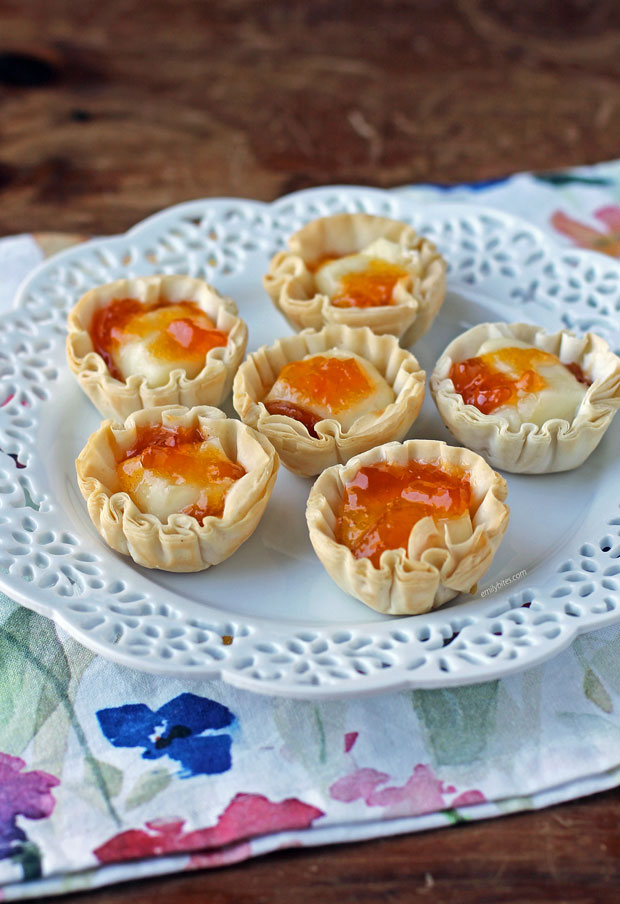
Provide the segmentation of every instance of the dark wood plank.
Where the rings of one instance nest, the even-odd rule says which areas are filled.
[[[519,169],[545,169],[615,157],[620,133],[620,7],[611,0],[572,0],[550,5],[527,0],[487,4],[480,0],[388,0],[377,2],[222,0],[151,0],[147,12],[139,0],[71,3],[66,0],[4,0],[0,36],[0,234],[26,229],[117,232],[164,205],[199,196],[231,195],[270,199],[291,190],[315,184],[346,182],[384,186],[421,181],[450,182],[498,177]]]

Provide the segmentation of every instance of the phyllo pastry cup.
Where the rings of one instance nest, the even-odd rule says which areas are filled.
[[[166,405],[219,405],[230,392],[234,375],[244,355],[247,342],[247,325],[238,317],[235,303],[202,280],[186,276],[167,275],[118,280],[91,290],[81,297],[69,314],[68,321],[67,352],[68,362],[82,388],[103,416],[123,419],[135,410]],[[95,349],[92,332],[96,316],[111,305],[122,300],[137,302],[147,310],[149,306],[190,302],[206,315],[217,330],[225,334],[225,344],[211,348],[191,364],[194,374],[190,377],[182,359],[183,342],[187,342],[187,326],[181,323],[175,335],[179,341],[173,344],[168,337],[167,357],[162,356],[161,368],[157,363],[157,351],[145,353],[138,342],[135,346],[135,371],[124,376],[112,372],[111,367]],[[170,358],[170,346],[173,355],[180,351],[181,359]]]
[[[411,440],[402,444],[391,443],[372,449],[342,465],[331,467],[319,476],[309,495],[306,514],[311,542],[320,561],[340,588],[379,612],[390,615],[408,615],[424,613],[440,606],[460,593],[475,593],[476,584],[489,567],[507,527],[510,512],[504,502],[508,491],[505,480],[491,469],[481,457],[468,450],[432,440]],[[377,564],[364,554],[358,557],[337,537],[346,485],[364,468],[382,463],[404,467],[413,462],[434,466],[460,475],[467,484],[467,504],[458,517],[439,519],[426,515],[414,523],[404,547],[383,549]],[[390,511],[385,508],[389,531]]]
[[[566,329],[550,334],[540,327],[523,323],[482,323],[460,335],[449,344],[437,362],[431,378],[431,392],[444,423],[459,442],[483,455],[492,466],[513,473],[548,473],[572,469],[582,464],[599,444],[620,404],[620,360],[602,338],[591,332],[580,338]],[[565,373],[558,384],[552,372],[547,372],[545,394],[520,392],[519,406],[534,408],[536,424],[516,408],[505,407],[485,413],[473,404],[466,404],[450,376],[453,366],[477,357],[482,349],[513,342],[554,355],[568,370],[578,374],[581,381],[580,393],[576,377],[572,386],[566,386]]]
[[[413,228],[403,222],[362,213],[333,215],[310,222],[289,239],[289,249],[275,254],[263,281],[265,288],[273,302],[294,329],[299,330],[309,327],[318,330],[329,324],[346,325],[350,327],[367,326],[379,334],[393,334],[407,347],[425,334],[430,327],[444,299],[446,287],[446,264],[433,243],[417,234]],[[321,290],[320,269],[325,261],[330,268],[333,260],[341,270],[338,260],[367,252],[369,259],[385,260],[388,264],[397,265],[401,272],[393,287],[390,303],[373,306],[339,306],[331,295]]]
[[[391,335],[377,336],[368,328],[355,329],[332,325],[320,331],[309,330],[277,340],[271,347],[263,346],[249,356],[239,369],[233,384],[233,404],[241,419],[267,437],[274,446],[284,465],[294,473],[304,476],[312,476],[332,465],[343,462],[373,446],[404,438],[421,410],[425,391],[425,374],[412,354],[399,346],[397,339]],[[270,414],[266,406],[266,399],[285,365],[302,360],[309,356],[323,354],[356,359],[362,368],[367,367],[371,386],[381,382],[375,398],[372,392],[367,402],[368,411],[350,420],[340,415],[320,419],[314,426],[314,437],[302,422],[284,414]]]
[[[143,566],[176,572],[191,572],[203,570],[226,559],[253,533],[266,507],[276,479],[279,462],[272,445],[260,434],[215,408],[201,406],[190,409],[182,407],[161,407],[142,410],[129,416],[123,425],[107,420],[93,433],[76,461],[78,483],[94,525],[108,545]],[[141,432],[161,426],[172,431],[192,431],[198,429],[202,437],[227,458],[242,475],[235,480],[225,494],[221,516],[207,515],[201,520],[191,514],[176,512],[164,518],[140,508],[129,493],[121,489],[118,468],[129,450],[134,448]],[[156,475],[152,487],[153,499],[159,506],[168,489]],[[169,484],[180,483],[173,473]],[[184,487],[173,486],[171,492],[178,493]]]

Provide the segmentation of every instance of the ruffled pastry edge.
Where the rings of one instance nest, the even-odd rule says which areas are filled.
[[[488,569],[508,525],[509,510],[504,501],[507,494],[507,483],[479,456],[469,450],[433,440],[410,440],[402,444],[391,443],[372,449],[342,465],[332,467],[322,473],[313,486],[308,499],[306,516],[311,542],[320,561],[338,586],[373,609],[387,615],[407,615],[422,614],[440,606],[461,592],[474,593],[478,581]],[[422,518],[412,529],[407,550],[384,550],[377,569],[368,558],[356,559],[348,547],[336,541],[334,532],[342,501],[345,483],[362,467],[385,461],[404,464],[411,460],[458,466],[469,473],[472,489],[472,504],[469,516],[436,523],[432,517]]]
[[[587,333],[581,338],[566,329],[550,334],[540,327],[524,323],[482,323],[453,340],[438,359],[430,380],[431,392],[444,423],[459,442],[483,455],[492,466],[513,473],[549,473],[573,469],[582,464],[599,444],[620,404],[620,359],[610,349],[606,341],[594,333]],[[476,355],[485,340],[499,337],[512,337],[554,354],[565,364],[577,363],[591,382],[572,422],[557,418],[548,420],[540,427],[530,423],[523,423],[518,431],[511,430],[507,419],[497,414],[484,414],[472,405],[466,405],[449,377],[452,364]]]
[[[344,326],[331,325],[318,332],[310,329],[278,340],[271,346],[263,346],[249,356],[239,369],[233,384],[233,404],[242,421],[264,434],[274,446],[284,465],[293,472],[302,476],[313,476],[331,465],[341,463],[373,446],[393,440],[403,439],[419,414],[425,394],[425,373],[412,353],[400,347],[396,338],[390,335],[378,336],[367,327],[355,329]],[[379,414],[373,413],[362,416],[355,420],[348,431],[344,431],[337,420],[330,418],[319,421],[315,427],[317,438],[312,437],[301,423],[287,416],[269,414],[263,402],[285,364],[330,349],[338,349],[357,354],[374,365],[396,394],[396,399]]]
[[[274,449],[265,437],[215,408],[200,406],[189,409],[179,406],[145,409],[131,414],[123,424],[107,420],[92,434],[76,461],[78,483],[94,525],[107,544],[120,553],[128,555],[139,565],[174,572],[193,572],[203,570],[228,558],[255,530],[269,500],[277,475],[279,461]],[[157,516],[142,512],[127,493],[114,490],[119,455],[134,442],[138,427],[160,423],[167,426],[202,427],[208,436],[218,437],[226,454],[245,468],[247,473],[232,486],[227,495],[222,517],[207,516],[201,526],[195,518],[185,514],[171,514],[165,524]]]
[[[444,300],[446,288],[446,263],[432,242],[416,233],[412,227],[400,221],[356,212],[321,218],[310,222],[289,239],[289,250],[277,253],[272,259],[263,284],[273,303],[295,330],[310,328],[318,330],[329,324],[357,327],[367,326],[379,334],[389,333],[399,338],[403,345],[411,345],[428,331]],[[413,283],[410,292],[400,282],[395,289],[396,304],[375,308],[342,308],[332,305],[328,296],[317,293],[313,274],[306,265],[328,253],[344,255],[358,252],[378,238],[384,238],[399,244],[406,251],[416,251],[419,255],[419,265],[411,268]]]
[[[165,275],[123,279],[92,289],[80,298],[69,314],[66,346],[68,362],[81,387],[103,416],[124,419],[135,410],[170,405],[192,407],[196,405],[219,405],[230,393],[234,375],[245,354],[248,332],[246,324],[238,317],[236,303],[202,280],[187,276]],[[151,388],[144,376],[135,373],[124,382],[113,377],[101,356],[94,351],[89,331],[94,312],[117,298],[133,298],[145,302],[153,302],[162,297],[175,301],[194,301],[213,320],[217,328],[228,333],[227,345],[209,350],[202,370],[193,378],[188,378],[184,369],[173,369],[166,385]]]

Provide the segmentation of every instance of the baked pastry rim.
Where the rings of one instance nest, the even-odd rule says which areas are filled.
[[[412,353],[400,347],[396,338],[390,335],[377,336],[367,327],[354,329],[344,326],[329,325],[318,331],[308,329],[294,335],[278,339],[270,346],[264,346],[248,356],[237,372],[233,385],[233,405],[242,420],[267,436],[274,445],[286,467],[303,476],[312,476],[330,465],[347,459],[366,448],[405,435],[419,414],[425,394],[425,373]],[[318,354],[333,348],[354,353],[372,363],[382,375],[395,393],[396,399],[379,414],[361,415],[345,432],[335,418],[325,418],[314,425],[318,438],[312,437],[301,423],[287,416],[269,414],[263,401],[284,365],[310,354]],[[372,439],[373,434],[381,437],[387,430],[391,435],[375,443]]]
[[[263,281],[264,286],[272,301],[296,330],[312,327],[317,330],[329,323],[341,324],[353,327],[368,325],[377,333],[390,333],[402,339],[404,345],[409,345],[418,340],[430,327],[444,299],[446,266],[444,259],[430,240],[420,235],[408,224],[398,220],[362,213],[346,213],[315,219],[290,236],[288,250],[279,252],[273,257]],[[303,286],[309,292],[315,289],[313,272],[307,266],[311,261],[303,249],[315,239],[315,233],[333,227],[342,229],[358,225],[376,231],[374,238],[387,237],[401,245],[405,251],[416,251],[421,257],[420,272],[415,268],[410,269],[414,284],[411,291],[402,288],[398,302],[389,305],[366,308],[343,308],[333,305],[328,296],[315,291],[307,298],[295,297],[295,286]],[[350,253],[358,253],[371,242],[366,242]]]
[[[188,407],[200,404],[219,405],[229,393],[234,375],[244,355],[247,343],[247,326],[239,316],[234,300],[222,295],[202,279],[179,275],[154,275],[119,280],[93,288],[81,296],[68,315],[66,347],[69,366],[83,389],[104,416],[125,418],[132,411],[164,404],[182,404]],[[103,307],[115,298],[132,298],[143,302],[152,300],[179,289],[177,300],[193,301],[214,321],[215,327],[228,333],[228,344],[208,350],[203,367],[195,377],[189,378],[182,367],[172,369],[166,384],[152,387],[144,375],[134,373],[124,381],[113,377],[103,359],[94,349],[89,330],[94,311]]]
[[[180,406],[162,406],[133,412],[123,424],[107,419],[90,436],[75,462],[78,484],[94,525],[108,545],[146,567],[175,571],[198,571],[218,563],[233,553],[255,529],[270,497],[279,467],[279,459],[270,443],[250,427],[209,406],[196,406],[190,409]],[[189,514],[173,513],[164,522],[155,514],[142,511],[127,492],[114,488],[116,477],[115,466],[120,461],[123,450],[130,447],[140,426],[159,424],[180,427],[202,427],[206,433],[219,439],[226,454],[243,465],[247,471],[227,492],[222,517],[206,516],[202,525]],[[182,559],[175,568],[175,553],[182,553]]]
[[[510,512],[504,501],[507,494],[507,482],[476,453],[435,440],[410,440],[403,443],[390,443],[371,449],[342,465],[333,466],[322,473],[313,485],[307,502],[306,515],[311,542],[322,564],[341,588],[376,610],[390,615],[421,614],[441,605],[461,592],[474,592],[478,581],[487,570],[506,530]],[[470,476],[475,510],[471,519],[473,530],[466,540],[456,533],[454,544],[450,539],[451,527],[445,528],[444,536],[447,546],[424,549],[420,559],[410,558],[407,549],[384,550],[377,569],[368,558],[356,558],[348,547],[335,539],[334,528],[345,484],[361,467],[381,461],[404,463],[412,459],[462,467]],[[432,518],[423,518],[414,528],[430,536],[441,531]],[[446,552],[446,560],[440,569],[429,560],[438,549]]]
[[[549,334],[544,328],[532,324],[495,322],[479,324],[455,338],[446,348],[437,361],[430,380],[431,393],[444,422],[458,440],[470,448],[482,452],[492,465],[510,471],[526,473],[543,473],[571,469],[581,464],[597,446],[620,404],[620,359],[611,351],[607,342],[595,333],[587,332],[580,338],[566,328]],[[571,422],[561,418],[548,419],[541,427],[523,420],[518,431],[513,430],[505,416],[498,413],[484,414],[474,406],[465,404],[449,376],[452,364],[472,357],[488,338],[515,338],[554,354],[564,363],[578,363],[586,377],[592,380]]]

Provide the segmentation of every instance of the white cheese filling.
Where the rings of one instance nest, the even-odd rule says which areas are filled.
[[[522,423],[532,423],[541,428],[546,421],[553,419],[562,419],[571,423],[589,387],[582,383],[558,360],[549,364],[536,362],[533,368],[548,384],[539,391],[521,394],[516,404],[497,407],[492,413],[506,418],[512,430],[518,431]],[[478,356],[490,354],[504,348],[533,348],[521,340],[509,338],[497,338],[484,341],[478,352]],[[509,362],[497,357],[494,361],[494,366],[497,370],[509,373],[517,379],[522,375],[512,369]]]
[[[175,312],[174,307],[164,307],[140,314],[128,322],[125,329],[126,335],[123,341],[116,345],[111,352],[115,365],[125,381],[134,374],[142,375],[152,387],[164,386],[168,381],[173,370],[184,370],[189,380],[195,378],[205,366],[206,355],[197,355],[189,349],[185,354],[181,345],[175,342],[175,351],[172,357],[161,353],[162,336],[174,321],[190,320],[199,327],[210,329],[208,317],[198,309],[195,314],[183,310]]]
[[[341,257],[325,263],[318,268],[315,274],[315,282],[318,292],[332,298],[342,290],[341,282],[348,274],[365,272],[369,267],[371,260],[380,260],[403,268],[410,272],[418,266],[418,252],[404,250],[399,244],[380,237],[358,253]]]

